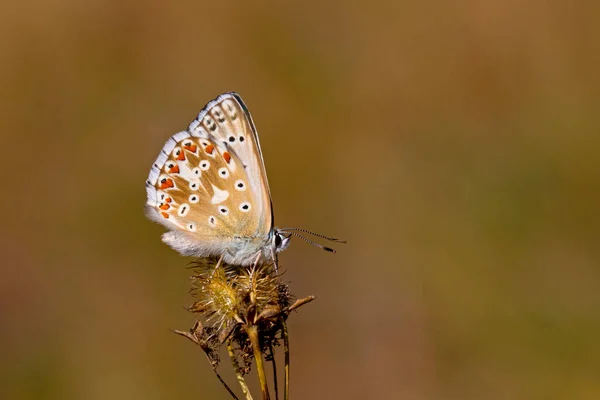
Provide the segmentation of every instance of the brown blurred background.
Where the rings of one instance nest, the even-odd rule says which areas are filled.
[[[163,229],[143,216],[147,171],[169,135],[186,127],[205,103],[225,91],[238,90],[254,115],[265,156],[278,225],[302,227],[348,239],[334,256],[295,240],[281,258],[295,294],[319,296],[290,320],[292,347],[292,399],[600,399],[600,272],[599,268],[600,136],[600,8],[596,2],[476,0],[439,1],[167,2],[36,0],[4,4],[0,23],[1,144],[5,165],[2,188],[2,277],[0,281],[0,399],[228,399],[199,350],[167,329],[189,329],[195,318],[182,308],[189,303],[187,261],[159,241]]]

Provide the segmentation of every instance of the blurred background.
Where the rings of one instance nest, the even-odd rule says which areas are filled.
[[[0,19],[0,142],[6,166],[2,187],[2,277],[0,281],[0,397],[4,399],[228,399],[200,350],[168,330],[191,328],[195,317],[182,308],[190,303],[187,260],[160,242],[162,228],[144,218],[146,174],[168,137],[186,126],[208,101],[225,91],[238,90],[254,115],[265,157],[278,226],[302,227],[349,240],[334,256],[296,240],[280,259],[296,296],[317,295],[317,300],[290,317],[293,399],[600,399],[600,246],[600,166],[600,32],[598,3],[581,1],[438,1],[170,2],[37,0],[5,4]],[[221,369],[237,391],[226,358]]]

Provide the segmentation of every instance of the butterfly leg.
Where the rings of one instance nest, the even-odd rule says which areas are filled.
[[[224,257],[222,254],[214,268],[212,273],[210,277],[212,279],[214,276],[216,272],[221,264]]]
[[[277,256],[274,250],[271,250],[271,256],[272,258],[275,271],[275,274],[277,277],[278,273],[278,261]]]
[[[258,264],[260,260],[262,254],[262,250],[259,250],[256,256],[255,260],[253,264],[252,271],[255,271]]]

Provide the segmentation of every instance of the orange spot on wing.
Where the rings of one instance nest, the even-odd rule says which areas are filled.
[[[164,182],[161,181],[160,188],[161,189],[166,189],[174,187],[174,183],[173,183],[172,179],[164,179]]]
[[[162,210],[168,210],[170,208],[169,204],[165,203],[164,203],[158,207]]]
[[[214,150],[214,146],[212,144],[208,144],[205,148],[206,153],[208,154],[212,154],[213,150]]]
[[[168,203],[171,203],[172,202],[172,198],[168,197],[164,200]]]
[[[161,211],[161,215],[166,219],[170,218],[169,217],[169,214],[163,211],[162,213]]]
[[[197,146],[195,144],[191,144],[187,146],[183,146],[184,148],[185,149],[193,153],[196,153],[197,149]]]
[[[176,158],[176,160],[183,161],[185,160],[185,155],[183,151],[180,151]]]
[[[229,164],[231,160],[231,155],[227,152],[226,151],[223,153],[223,157],[227,164]]]
[[[180,171],[178,165],[175,165],[167,171],[170,173],[179,173]]]

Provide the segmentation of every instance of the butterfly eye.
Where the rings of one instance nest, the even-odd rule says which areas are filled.
[[[236,190],[240,191],[244,191],[246,188],[245,184],[243,180],[238,180],[235,182],[235,186]]]
[[[279,248],[282,242],[282,240],[279,234],[276,234],[275,237],[275,247],[278,248]]]
[[[219,174],[222,178],[226,179],[225,178],[229,177],[229,171],[224,167],[219,169]]]
[[[240,211],[244,212],[248,212],[250,209],[251,208],[250,203],[246,202],[242,202],[239,207]]]

